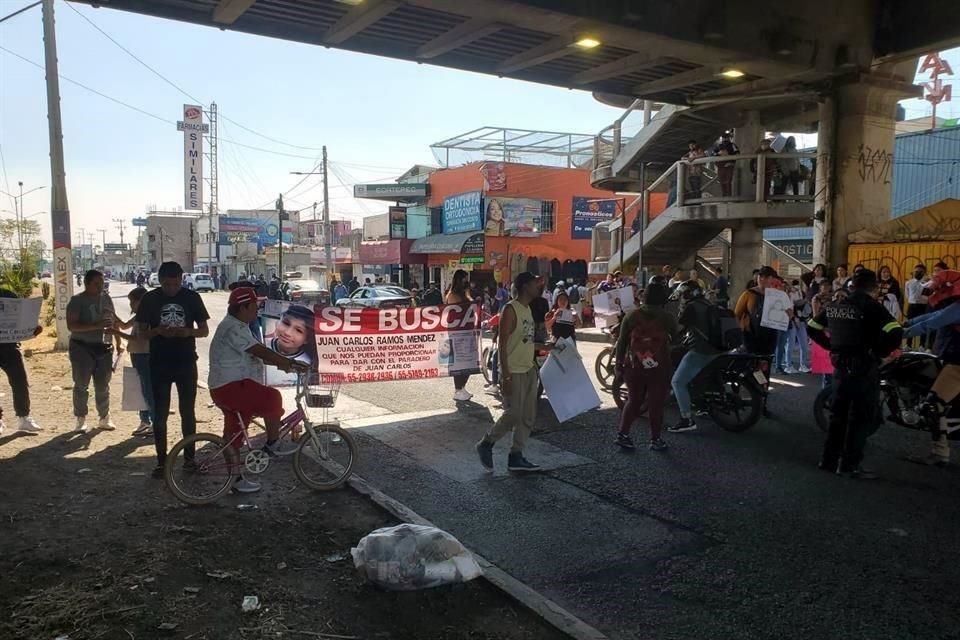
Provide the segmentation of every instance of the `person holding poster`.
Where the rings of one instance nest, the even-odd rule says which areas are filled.
[[[278,320],[267,320],[267,346],[274,352],[313,368],[316,361],[315,316],[313,310],[305,306],[292,304],[282,311]],[[267,370],[266,383],[271,386],[282,385],[293,385],[296,381],[296,374],[286,373],[272,368]],[[270,333],[271,324],[273,329]]]
[[[763,324],[764,294],[767,289],[776,289],[776,284],[779,277],[776,271],[772,267],[764,266],[757,273],[755,284],[742,293],[736,304],[734,313],[744,332],[744,347],[747,352],[756,355],[764,356],[771,355],[775,353],[778,338],[776,329],[769,328]]]
[[[457,269],[454,274],[452,283],[445,297],[444,304],[451,305],[468,305],[473,303],[469,290],[469,275],[464,269]],[[461,374],[453,376],[455,389],[454,394],[454,400],[460,402],[468,401],[474,396],[465,389],[470,376]],[[449,355],[449,344],[448,346],[448,357]]]
[[[529,272],[521,272],[515,279],[516,298],[507,304],[501,314],[499,347],[500,381],[505,411],[476,447],[482,465],[488,469],[493,470],[493,445],[510,430],[514,432],[512,445],[508,458],[508,470],[514,472],[541,472],[541,467],[525,459],[523,451],[536,418],[538,396],[539,376],[535,361],[534,320],[529,304],[540,295],[540,287],[535,276]]]
[[[15,342],[0,343],[0,368],[6,373],[13,395],[14,408],[17,416],[17,432],[29,434],[37,434],[41,429],[30,414],[30,400],[28,379],[19,343]],[[0,298],[19,298],[16,294],[6,289],[0,289]],[[0,435],[4,431],[5,426],[2,416],[2,409],[0,409]],[[42,327],[36,326],[33,333],[34,337],[42,332]]]
[[[110,382],[112,375],[113,346],[109,332],[113,330],[114,316],[114,307],[111,299],[105,290],[103,273],[91,269],[84,275],[84,290],[70,299],[66,308],[67,325],[70,332],[69,353],[74,385],[73,392],[73,406],[76,419],[76,431],[83,433],[87,432],[86,417],[88,410],[88,389],[92,377],[95,390],[95,402],[99,418],[99,429],[113,431],[115,427],[110,418]],[[119,348],[119,338],[116,339]]]

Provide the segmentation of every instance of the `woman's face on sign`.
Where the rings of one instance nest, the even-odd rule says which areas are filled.
[[[504,216],[501,204],[496,200],[492,200],[488,208],[488,219],[499,222],[503,220]]]
[[[301,351],[306,343],[308,336],[308,332],[306,324],[302,319],[285,315],[280,320],[275,329],[275,334],[279,351],[284,354],[295,354]]]

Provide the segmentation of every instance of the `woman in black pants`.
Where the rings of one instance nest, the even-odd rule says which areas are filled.
[[[464,270],[460,269],[454,272],[452,284],[447,292],[444,300],[445,304],[469,304],[473,302],[469,289],[469,274]],[[455,391],[453,396],[455,401],[468,401],[472,398],[472,394],[468,392],[465,388],[470,376],[468,375],[454,375],[454,381]]]

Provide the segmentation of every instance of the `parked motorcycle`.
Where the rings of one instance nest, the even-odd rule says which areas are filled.
[[[690,384],[690,392],[694,411],[707,413],[721,428],[733,432],[743,432],[754,426],[764,414],[766,404],[768,380],[764,372],[769,371],[770,357],[730,351],[714,359]],[[618,407],[622,409],[628,398],[628,391],[624,385],[613,391],[614,399]],[[671,349],[671,358],[675,369],[687,351],[686,346],[674,345]],[[645,402],[640,413],[646,413]]]
[[[943,367],[942,361],[934,355],[918,352],[906,352],[880,367],[881,386],[880,416],[882,420],[884,406],[889,411],[888,420],[900,426],[910,429],[929,432],[929,425],[923,418],[921,407],[933,384]],[[814,415],[816,423],[820,430],[826,432],[829,427],[833,394],[833,388],[828,386],[819,393],[814,402]],[[948,422],[948,439],[960,439],[960,407],[956,401],[952,404],[947,416]]]

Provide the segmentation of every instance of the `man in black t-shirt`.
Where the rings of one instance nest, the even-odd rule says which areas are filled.
[[[208,323],[209,315],[198,292],[181,288],[183,269],[177,262],[166,262],[160,266],[158,273],[160,287],[149,292],[143,296],[135,318],[142,336],[150,338],[151,381],[154,395],[155,410],[154,437],[158,464],[153,473],[153,477],[162,479],[167,450],[166,431],[173,383],[177,386],[183,437],[196,434],[195,402],[198,382],[196,340],[209,334]],[[192,457],[193,451],[188,450],[184,455],[189,461]]]

